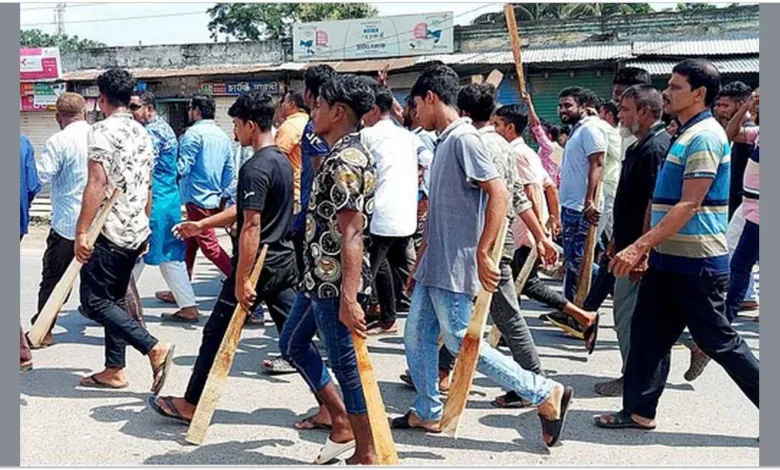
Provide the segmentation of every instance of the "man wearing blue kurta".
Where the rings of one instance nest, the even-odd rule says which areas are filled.
[[[35,196],[40,190],[42,186],[37,175],[34,159],[34,152],[33,147],[28,139],[24,136],[20,134],[20,241],[28,231],[30,205]],[[32,369],[33,362],[29,346],[24,336],[22,329],[20,324],[20,370],[23,372]]]
[[[137,121],[144,125],[154,144],[155,160],[152,172],[152,203],[150,219],[151,236],[149,240],[149,250],[134,270],[134,278],[139,279],[144,263],[154,266],[159,266],[163,276],[179,309],[175,314],[163,314],[163,319],[176,321],[197,322],[199,317],[196,301],[185,262],[185,243],[173,236],[172,227],[181,221],[181,198],[177,181],[178,142],[175,133],[168,123],[157,114],[155,96],[150,92],[141,92],[132,97],[129,107]],[[164,293],[158,293],[158,297],[165,297]]]

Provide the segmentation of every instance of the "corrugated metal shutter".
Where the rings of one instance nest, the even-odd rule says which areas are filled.
[[[500,105],[508,105],[521,103],[522,101],[517,84],[517,80],[512,76],[506,75],[499,86],[496,96],[497,100]]]
[[[542,75],[533,75],[529,77],[530,90],[536,110],[541,119],[560,125],[559,117],[557,111],[559,94],[562,89],[572,86],[578,86],[590,89],[601,98],[610,98],[612,72],[602,71],[601,76],[597,76],[597,72],[593,70],[579,70],[574,72],[574,77],[569,76],[569,72],[550,72],[547,79]]]
[[[238,96],[219,96],[214,98],[216,104],[215,117],[216,123],[228,136],[232,141],[233,135],[233,127],[232,118],[228,116],[228,110],[236,100]]]
[[[35,150],[36,157],[38,157],[44,146],[46,141],[54,134],[60,131],[59,126],[55,119],[56,112],[52,111],[43,111],[41,112],[20,112],[20,128],[21,134],[25,135],[31,142]]]

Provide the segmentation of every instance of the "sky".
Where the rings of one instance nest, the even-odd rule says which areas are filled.
[[[96,40],[112,46],[199,43],[211,42],[208,29],[209,16],[204,12],[214,3],[107,3],[68,3],[64,12],[66,34]],[[452,11],[456,25],[468,24],[471,20],[484,13],[501,11],[505,3],[499,2],[486,3],[449,1],[445,2],[425,2],[409,3],[369,2],[379,10],[379,16]],[[36,3],[26,2],[21,4],[20,21],[22,29],[36,28],[48,33],[54,33],[54,3]],[[649,3],[653,8],[658,10],[675,5],[675,3],[657,3]]]

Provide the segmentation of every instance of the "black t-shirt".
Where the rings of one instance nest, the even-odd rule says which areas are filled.
[[[261,213],[261,244],[268,244],[269,248],[265,263],[269,266],[279,266],[294,262],[294,250],[291,238],[291,225],[293,217],[294,194],[293,189],[293,171],[288,159],[277,146],[269,146],[261,149],[242,165],[239,171],[236,197],[237,201],[237,237],[239,237],[244,224],[244,210],[255,210]],[[235,258],[237,259],[238,244],[236,244]]]
[[[748,160],[752,152],[753,148],[753,144],[737,143],[732,143],[732,147],[730,169],[729,211],[729,221],[737,208],[742,204],[743,192],[743,179]],[[755,125],[751,120],[747,119],[743,123],[743,127],[754,127]]]
[[[628,148],[622,166],[620,178],[614,204],[614,239],[616,251],[620,251],[633,243],[642,236],[647,206],[652,199],[659,167],[664,160],[670,147],[671,137],[666,131],[662,123],[651,129],[649,134],[641,141],[637,142]]]

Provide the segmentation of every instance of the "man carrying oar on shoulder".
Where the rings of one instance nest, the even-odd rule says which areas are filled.
[[[205,229],[230,226],[236,221],[239,235],[238,253],[233,256],[231,273],[225,281],[215,306],[203,331],[203,339],[185,395],[181,398],[163,397],[149,399],[150,406],[161,415],[187,423],[191,421],[201,397],[214,361],[238,303],[251,312],[260,301],[265,302],[277,325],[282,326],[295,298],[297,277],[295,257],[290,228],[293,215],[293,170],[287,158],[274,143],[271,128],[275,108],[271,97],[256,90],[238,98],[228,111],[242,146],[251,145],[256,153],[240,168],[237,192],[237,204],[220,213],[201,220],[184,222],[173,228],[179,237],[193,237]],[[250,285],[250,274],[262,244],[268,245],[268,252],[257,285]]]
[[[438,339],[440,332],[448,350],[454,354],[458,353],[466,333],[480,283],[487,292],[495,292],[502,274],[490,258],[491,245],[502,242],[497,239],[501,226],[505,224],[509,206],[509,192],[491,160],[483,141],[469,118],[460,118],[456,106],[459,77],[450,67],[432,65],[421,74],[411,90],[422,125],[428,130],[436,129],[441,137],[431,171],[430,204],[425,238],[411,282],[415,282],[411,306],[405,330],[405,341],[407,362],[418,395],[408,413],[392,421],[393,427],[400,429],[418,428],[430,432],[439,432],[443,408],[438,391]],[[478,371],[537,406],[544,430],[543,437],[548,447],[559,442],[565,416],[573,393],[572,389],[523,368],[493,348],[483,347],[479,353]]]

